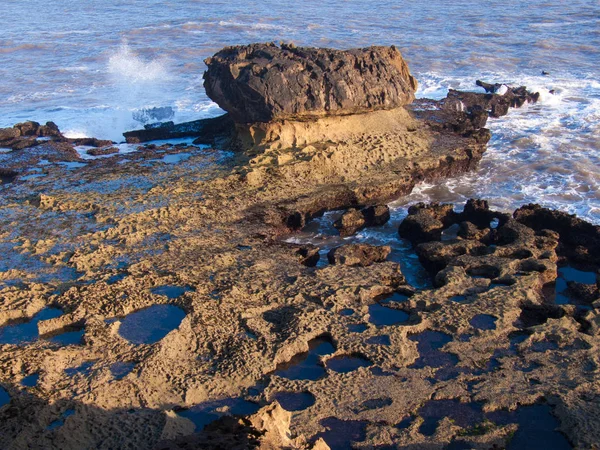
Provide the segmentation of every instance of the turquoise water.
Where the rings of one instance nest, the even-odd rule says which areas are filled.
[[[181,121],[217,115],[221,110],[207,98],[202,86],[203,60],[224,46],[259,41],[292,41],[299,45],[343,48],[378,44],[398,46],[420,83],[418,96],[443,97],[448,88],[474,89],[475,78],[525,85],[542,93],[542,102],[490,123],[495,136],[477,174],[436,185],[420,185],[413,199],[458,201],[468,196],[488,197],[494,206],[507,210],[531,201],[560,208],[600,224],[600,73],[600,3],[585,1],[560,2],[556,0],[522,2],[493,0],[483,3],[433,0],[428,2],[356,1],[315,2],[263,1],[232,2],[177,0],[94,0],[83,3],[72,0],[4,0],[0,28],[0,126],[8,126],[25,119],[53,120],[70,136],[91,136],[121,140],[121,132],[158,119],[145,109],[163,106],[160,118]],[[39,20],[31,20],[31,11],[43,11]]]

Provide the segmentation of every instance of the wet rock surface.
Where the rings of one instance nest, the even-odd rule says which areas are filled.
[[[400,107],[412,101],[417,85],[399,51],[394,47],[370,47],[362,49],[340,50],[296,47],[292,45],[253,44],[245,46],[227,47],[204,61],[209,68],[204,76],[204,86],[209,97],[230,114],[233,120],[238,123],[267,122],[285,119],[303,119],[319,117],[326,115],[347,115]]]

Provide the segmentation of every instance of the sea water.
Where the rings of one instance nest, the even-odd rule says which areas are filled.
[[[576,214],[595,223],[600,222],[600,3],[578,0],[563,2],[556,0],[470,2],[435,0],[424,2],[380,1],[297,1],[277,0],[233,2],[197,0],[97,0],[86,2],[71,0],[3,0],[0,22],[0,127],[31,119],[43,122],[52,120],[70,137],[90,136],[121,141],[123,131],[161,120],[185,121],[214,116],[223,112],[207,98],[202,86],[203,60],[226,45],[271,41],[291,41],[298,45],[340,48],[394,44],[402,51],[419,83],[418,97],[443,98],[449,88],[476,90],[475,79],[526,86],[541,93],[541,103],[510,112],[508,116],[488,122],[494,136],[477,172],[434,184],[421,184],[410,197],[395,205],[399,208],[417,200],[460,201],[473,196],[488,198],[493,206],[507,211],[530,201]]]

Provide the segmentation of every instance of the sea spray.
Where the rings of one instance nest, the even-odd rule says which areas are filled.
[[[108,58],[107,72],[114,87],[118,102],[114,109],[114,114],[110,126],[119,136],[110,137],[115,140],[121,140],[123,131],[139,127],[133,113],[145,109],[163,107],[172,100],[163,96],[169,82],[175,81],[167,69],[168,63],[165,58],[146,60],[132,50],[126,42],[119,47],[117,52]],[[137,113],[136,118],[145,117]]]

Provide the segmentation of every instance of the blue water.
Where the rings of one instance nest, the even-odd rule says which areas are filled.
[[[4,326],[0,328],[0,344],[8,344],[17,345],[31,342],[35,340],[39,337],[38,322],[42,320],[47,320],[58,317],[62,314],[61,310],[54,308],[45,308],[31,318],[27,321]]]
[[[164,338],[168,333],[177,328],[185,317],[186,313],[179,307],[172,305],[154,305],[131,313],[124,318],[119,328],[119,334],[133,344],[153,344]]]
[[[425,199],[456,201],[472,196],[488,197],[493,205],[507,210],[530,200],[572,212],[600,224],[600,41],[600,3],[587,1],[534,0],[527,2],[490,0],[481,5],[465,1],[434,0],[427,2],[364,1],[296,2],[276,0],[238,2],[175,0],[97,0],[83,4],[72,0],[4,0],[0,26],[0,126],[8,126],[25,119],[54,120],[69,136],[91,136],[121,140],[121,132],[154,120],[143,109],[154,107],[171,107],[167,119],[182,121],[217,115],[221,110],[207,98],[202,86],[203,60],[226,45],[263,41],[292,41],[299,45],[343,48],[378,44],[398,46],[420,84],[418,95],[439,98],[450,88],[474,88],[475,78],[526,85],[542,93],[542,102],[490,123],[494,135],[480,168],[474,175],[434,185],[421,185],[409,201]],[[31,11],[43,11],[43,20],[31,20]]]

